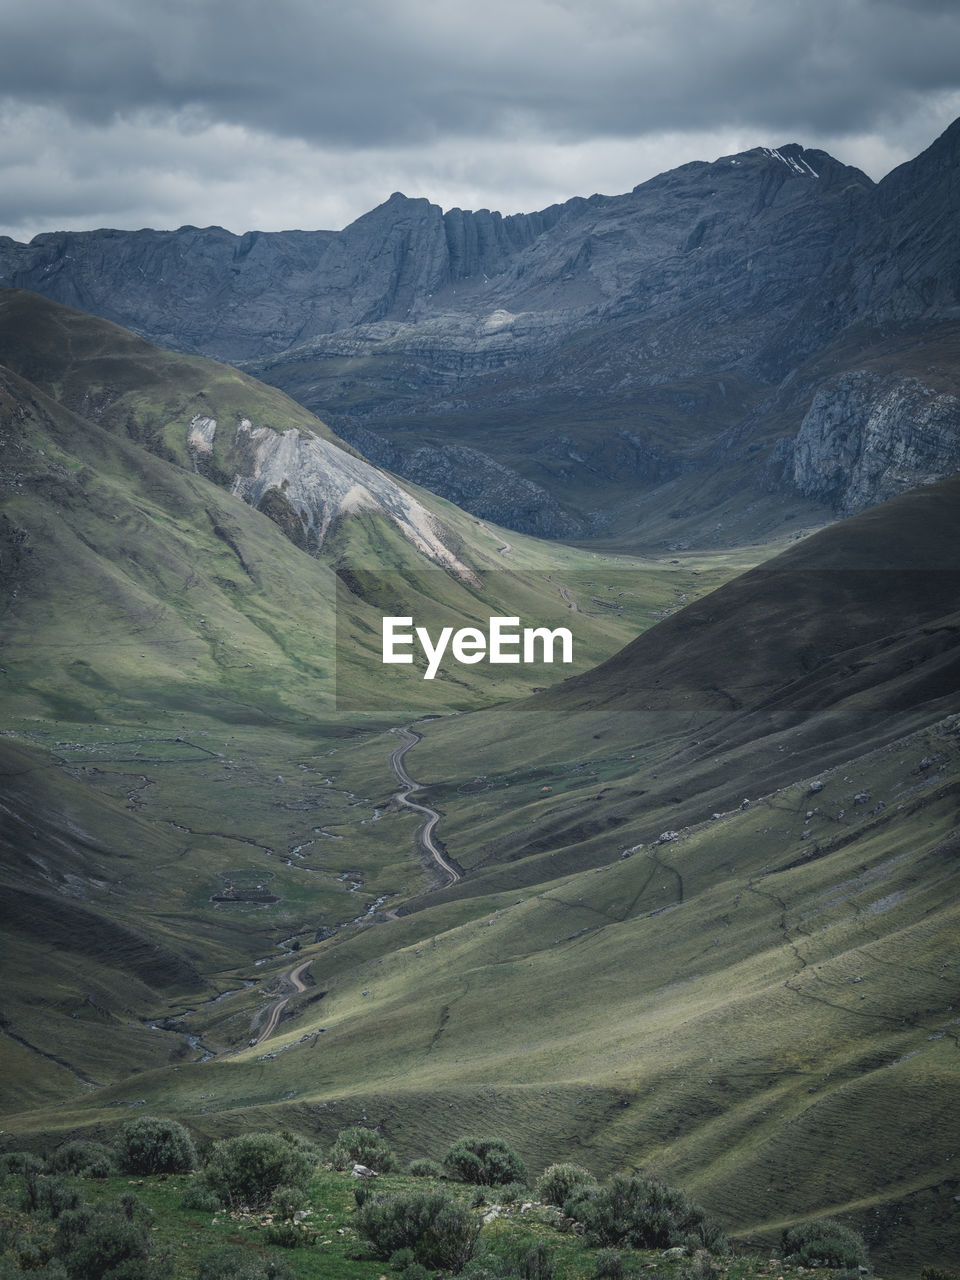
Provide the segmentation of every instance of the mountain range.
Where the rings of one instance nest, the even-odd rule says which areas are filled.
[[[342,231],[231,234],[219,228],[45,234],[26,245],[0,240],[0,281],[109,318],[164,346],[230,361],[287,391],[375,461],[496,522],[543,536],[666,545],[724,545],[854,512],[957,466],[958,174],[960,121],[923,153],[876,184],[858,170],[794,143],[681,166],[618,196],[578,197],[531,215],[449,210],[398,193]]]
[[[0,388],[0,784],[4,991],[0,1021],[5,1151],[110,1135],[134,1107],[180,1118],[202,1139],[267,1127],[329,1140],[351,1122],[377,1127],[406,1158],[437,1153],[468,1131],[509,1135],[533,1169],[560,1155],[602,1173],[639,1167],[688,1188],[744,1240],[774,1243],[782,1226],[831,1213],[865,1233],[883,1274],[898,1280],[956,1260],[957,956],[960,631],[956,222],[958,125],[882,183],[795,144],[680,168],[621,196],[575,200],[535,215],[463,214],[397,196],[341,233],[88,232],[1,244]],[[384,614],[477,628],[496,612],[575,631],[574,667],[388,669],[379,658]],[[419,831],[434,814],[442,862]],[[464,510],[403,472],[464,498]]]

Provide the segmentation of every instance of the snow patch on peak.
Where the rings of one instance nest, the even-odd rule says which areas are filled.
[[[779,160],[795,173],[801,176],[819,178],[819,174],[810,166],[801,154],[795,155],[785,155],[778,149],[774,148],[762,147],[763,153],[770,158]]]

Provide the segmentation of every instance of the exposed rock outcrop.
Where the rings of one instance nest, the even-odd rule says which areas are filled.
[[[816,394],[793,445],[792,479],[802,494],[830,502],[840,515],[849,515],[916,486],[930,484],[960,468],[960,398],[936,391],[915,378],[883,377],[863,371],[851,371],[840,375]]]
[[[343,516],[366,510],[388,514],[404,536],[431,561],[471,582],[476,576],[446,545],[431,515],[418,501],[387,476],[363,460],[315,434],[295,428],[280,433],[267,426],[256,427],[246,418],[237,426],[234,456],[242,462],[231,491],[271,516],[293,540],[312,553],[320,549],[334,526]]]

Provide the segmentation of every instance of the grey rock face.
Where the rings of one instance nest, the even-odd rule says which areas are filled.
[[[953,466],[949,410],[905,385],[917,363],[888,371],[904,385],[879,393],[835,378],[862,368],[861,350],[840,342],[854,323],[873,335],[892,325],[932,325],[960,312],[960,121],[925,152],[878,183],[827,155],[793,143],[681,166],[616,197],[577,198],[531,215],[450,209],[397,194],[341,231],[230,234],[219,228],[45,235],[24,246],[0,239],[0,280],[112,319],[164,345],[232,361],[288,392],[317,414],[375,432],[378,459],[492,520],[549,536],[580,536],[603,525],[611,482],[643,494],[683,476],[728,467],[729,481],[713,490],[717,504],[743,491],[746,458],[758,492],[765,474],[784,472],[779,453],[771,464],[769,418],[781,384],[793,379],[788,419],[775,427],[784,440],[797,435],[787,482],[809,497],[827,497],[844,513]],[[829,349],[832,382],[804,370]],[[907,430],[915,406],[924,427]]]
[[[437,292],[468,278],[476,280],[502,271],[506,262],[561,217],[563,207],[505,218],[485,210],[474,213],[455,209],[444,215],[437,205],[397,193],[339,233],[326,231],[232,234],[219,227],[129,232],[112,230],[42,234],[26,246],[0,237],[0,284],[35,290],[54,300],[110,319],[162,345],[234,361],[287,349],[319,335],[344,333],[385,320],[410,322],[433,309],[429,302]]]
[[[377,465],[398,473],[464,508],[482,519],[545,538],[578,538],[588,533],[586,523],[563,510],[549,492],[478,450],[459,445],[415,446],[407,449],[364,428],[351,430],[340,427],[340,434]]]
[[[860,247],[851,275],[848,295],[841,304],[885,322],[955,313],[960,297],[960,120],[956,121],[922,154],[892,171],[879,185],[859,237]]]
[[[116,321],[163,344],[235,361],[290,349],[325,335],[405,353],[424,362],[444,357],[454,375],[502,365],[504,349],[515,359],[599,319],[638,315],[656,328],[656,340],[640,347],[659,374],[666,355],[693,370],[757,349],[758,325],[768,337],[793,315],[813,282],[850,246],[857,197],[872,188],[869,179],[827,157],[792,144],[777,151],[763,148],[708,164],[688,164],[622,196],[576,199],[529,216],[450,210],[399,193],[340,232],[229,233],[220,228],[181,228],[177,231],[59,233],[39,236],[28,246],[0,241],[0,283],[25,288]],[[690,308],[697,307],[700,342],[689,344]],[[387,331],[369,328],[390,321]]]
[[[960,398],[940,393],[915,378],[882,377],[863,371],[850,371],[839,376],[816,394],[793,445],[793,481],[803,494],[831,502],[840,515],[848,515],[914,487],[931,483],[960,468]]]

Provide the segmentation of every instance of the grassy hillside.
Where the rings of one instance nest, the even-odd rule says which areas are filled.
[[[145,1073],[45,1114],[9,1115],[4,1123],[15,1144],[41,1126],[48,1142],[78,1131],[106,1133],[130,1105],[179,1116],[209,1136],[261,1127],[289,1127],[327,1139],[349,1122],[376,1124],[406,1157],[434,1153],[466,1132],[506,1133],[534,1168],[558,1150],[600,1172],[641,1167],[686,1187],[748,1239],[775,1232],[783,1222],[830,1212],[866,1231],[885,1274],[916,1274],[919,1265],[955,1257],[956,1239],[947,1209],[957,1188],[951,1168],[956,1115],[956,804],[959,757],[956,716],[933,728],[753,801],[749,807],[682,830],[663,844],[648,822],[607,846],[608,862],[512,889],[437,904],[300,949],[314,981],[269,1042],[245,1049],[249,1016],[263,995],[243,990],[191,1018],[205,1042],[228,1051],[210,1063]],[[624,858],[621,844],[640,833],[649,839]]]
[[[886,1276],[911,1275],[960,1255],[953,1210],[957,1110],[956,819],[960,777],[956,481],[915,493],[830,529],[747,574],[758,552],[645,560],[545,545],[494,529],[420,494],[473,577],[446,573],[422,557],[386,513],[342,521],[319,558],[303,553],[276,523],[194,469],[177,379],[217,417],[266,414],[254,383],[217,366],[162,354],[79,317],[42,304],[34,383],[27,344],[17,347],[29,301],[17,294],[6,331],[15,359],[0,388],[4,455],[0,549],[5,987],[0,1028],[6,1149],[113,1132],[132,1106],[184,1118],[204,1137],[279,1126],[329,1139],[349,1122],[379,1125],[404,1157],[434,1155],[470,1131],[507,1135],[534,1169],[555,1158],[578,1159],[599,1173],[643,1167],[687,1188],[742,1235],[774,1240],[782,1223],[834,1212],[867,1232]],[[389,599],[428,623],[483,621],[492,610],[577,627],[580,673],[531,698],[544,673],[475,666],[396,688],[377,660],[378,621]],[[396,804],[392,729],[415,720],[422,739],[406,761],[464,878],[444,888],[416,844],[420,816]],[[101,359],[111,366],[109,404],[82,404],[83,381]],[[275,1033],[256,1043],[275,1003],[287,996]],[[284,976],[307,961],[305,991]]]
[[[634,710],[631,680],[604,667],[516,711],[505,708],[425,724],[410,767],[434,784],[425,794],[445,815],[441,831],[467,876],[460,884],[401,904],[399,916],[301,948],[316,986],[292,1000],[277,1036],[251,1049],[241,1044],[255,1000],[241,991],[197,1022],[231,1053],[216,1062],[136,1079],[57,1117],[67,1129],[103,1123],[103,1104],[145,1100],[211,1133],[279,1123],[326,1135],[350,1121],[378,1123],[407,1156],[426,1154],[470,1129],[508,1132],[534,1166],[561,1143],[566,1153],[599,1170],[642,1166],[687,1187],[750,1238],[806,1215],[837,1213],[867,1232],[888,1274],[915,1274],[920,1263],[948,1259],[958,1246],[950,1220],[956,1085],[956,805],[960,768],[957,715],[955,580],[945,569],[935,590],[922,574],[885,577],[869,623],[866,595],[845,622],[835,611],[757,651],[739,709],[724,713],[711,691],[725,651],[731,688],[743,663],[701,624],[685,642],[668,643],[686,623],[678,614],[614,660],[635,670],[688,656],[687,680],[674,708]],[[903,567],[922,549],[924,529],[946,550],[956,490],[946,485],[861,517],[789,556],[797,616],[810,617],[829,565]],[[725,618],[758,619],[770,574],[739,579],[712,597],[718,636]],[[344,744],[338,766],[361,777],[389,747],[374,739]],[[790,665],[791,643],[808,662],[805,676]]]
[[[226,492],[213,459],[206,476],[194,469],[187,429],[198,404],[225,422],[243,415],[328,438],[325,427],[277,392],[214,363],[167,354],[106,323],[16,291],[0,296],[0,347],[12,367],[0,370],[3,457],[0,533],[4,822],[1,835],[5,892],[5,1094],[14,1107],[62,1099],[150,1066],[200,1055],[182,1011],[230,986],[270,987],[272,961],[298,941],[374,913],[382,899],[414,896],[436,880],[417,852],[414,815],[392,805],[395,779],[379,746],[370,767],[339,769],[338,752],[412,712],[501,701],[557,677],[558,671],[463,666],[427,684],[421,671],[388,670],[379,662],[379,606],[357,583],[389,590],[425,624],[483,622],[494,612],[560,625],[576,610],[577,670],[611,652],[637,631],[734,572],[734,557],[644,567],[641,591],[602,609],[585,607],[640,562],[503,537],[441,502],[435,516],[475,574],[469,583],[439,569],[416,550],[384,511],[342,520],[319,558],[304,554],[273,520]],[[276,899],[268,905],[217,901],[234,882]]]

